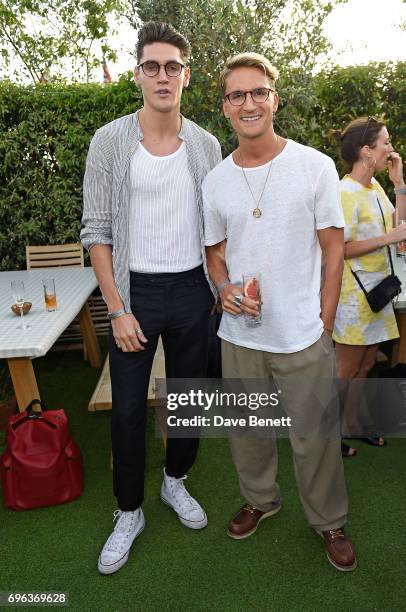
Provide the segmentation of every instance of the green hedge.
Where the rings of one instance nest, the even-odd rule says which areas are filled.
[[[108,87],[93,85],[47,86],[42,85],[22,87],[4,82],[0,84],[0,114],[1,118],[0,151],[0,260],[2,269],[25,268],[25,244],[64,243],[78,241],[82,204],[82,185],[86,154],[91,136],[97,128],[117,117],[130,112],[140,104],[139,94],[129,81],[123,79],[119,84]]]
[[[393,146],[406,162],[406,90],[405,86],[406,78],[406,62],[394,64],[388,64],[380,63],[354,67],[342,68],[335,67],[329,71],[320,73],[314,81],[314,93],[317,101],[313,109],[313,121],[309,133],[309,143],[331,155],[336,161],[341,175],[344,171],[338,156],[337,145],[329,139],[328,132],[330,128],[342,129],[352,118],[363,115],[369,115],[384,119],[392,139]],[[378,178],[385,187],[389,195],[393,195],[392,185],[386,174]]]
[[[132,112],[141,106],[140,92],[127,74],[119,82],[107,86],[95,85],[55,85],[21,86],[5,82],[0,83],[0,269],[25,269],[25,245],[78,241],[82,206],[82,183],[87,149],[90,139],[98,127],[118,117]],[[406,106],[406,63],[393,64],[373,64],[345,69],[336,67],[321,73],[312,79],[299,71],[291,73],[280,82],[281,106],[277,116],[277,129],[284,135],[319,148],[338,160],[336,147],[327,137],[329,128],[343,127],[351,118],[361,115],[385,116],[395,146],[404,158],[406,153],[406,123],[404,114]],[[205,92],[193,87],[185,92],[182,109],[184,114],[215,134],[223,144],[224,155],[232,151],[234,139],[228,125],[219,112],[220,102],[214,83]],[[308,96],[302,95],[303,88],[295,87],[295,82],[303,83],[304,78],[308,80]],[[382,182],[391,195],[387,178],[383,177]]]

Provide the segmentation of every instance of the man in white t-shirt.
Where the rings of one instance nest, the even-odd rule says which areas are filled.
[[[188,64],[191,49],[188,40],[167,23],[149,22],[138,31],[136,81],[142,90],[144,104],[141,110],[117,119],[97,130],[89,148],[84,183],[84,204],[82,242],[90,252],[90,258],[108,308],[111,325],[109,352],[112,389],[112,419],[113,485],[119,509],[113,514],[117,521],[99,556],[98,567],[101,574],[113,574],[127,562],[133,541],[143,531],[145,523],[142,506],[144,495],[145,443],[148,385],[157,342],[162,336],[167,378],[203,378],[207,372],[209,315],[214,303],[214,292],[208,282],[204,242],[201,184],[208,171],[221,161],[220,145],[214,137],[196,124],[180,115],[180,105],[183,88],[188,86],[190,75]],[[167,440],[165,466],[161,491],[161,499],[174,510],[182,524],[192,529],[202,529],[207,523],[206,512],[185,488],[186,475],[196,459],[199,440],[173,437]]]
[[[335,359],[331,337],[340,289],[343,261],[343,217],[340,204],[338,178],[333,161],[321,152],[275,135],[272,118],[278,107],[278,96],[274,88],[278,73],[265,57],[251,52],[229,58],[220,78],[223,97],[223,111],[238,136],[239,147],[208,174],[203,183],[203,191],[206,251],[210,277],[219,291],[223,312],[219,335],[222,340],[223,378],[271,378],[279,384],[284,380],[293,381],[282,405],[293,422],[311,423],[315,416],[315,382],[320,379],[327,380],[324,393],[317,387],[321,421],[332,401],[338,418],[338,402],[334,403],[333,386]],[[307,436],[300,430],[290,432],[296,478],[303,507],[309,524],[323,537],[330,562],[339,570],[348,571],[356,567],[355,549],[343,530],[347,512],[347,496],[343,471],[339,427],[335,436]],[[245,503],[229,523],[228,535],[240,540],[254,533],[260,521],[281,510],[281,496],[277,482],[277,453],[274,438],[237,437],[230,434],[230,445]],[[261,276],[261,306],[241,284],[242,275],[251,273]],[[324,284],[320,287],[322,257],[324,270]],[[262,321],[254,326],[260,308]]]

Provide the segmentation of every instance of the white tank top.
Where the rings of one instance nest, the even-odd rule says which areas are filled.
[[[129,256],[130,270],[147,273],[178,272],[193,269],[202,263],[201,244],[199,234],[199,221],[194,182],[189,170],[185,143],[183,142],[176,152],[166,156],[156,156],[149,153],[140,143],[130,163],[131,193],[129,216]]]

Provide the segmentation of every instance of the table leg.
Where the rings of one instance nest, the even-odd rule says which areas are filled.
[[[34,399],[40,399],[40,397],[31,358],[8,358],[8,365],[10,372],[18,405],[20,412],[24,412],[29,403]]]
[[[84,342],[91,367],[101,367],[101,355],[99,343],[97,338],[92,320],[88,303],[86,303],[82,308],[79,314],[79,320]]]
[[[391,366],[394,367],[399,363],[406,364],[406,313],[396,313],[396,318],[399,330],[400,338],[394,342],[392,352]]]

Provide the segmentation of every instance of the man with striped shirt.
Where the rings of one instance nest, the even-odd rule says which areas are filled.
[[[97,131],[89,147],[84,184],[84,205],[82,242],[89,251],[92,263],[108,308],[111,325],[109,349],[112,390],[112,421],[113,481],[119,509],[114,515],[118,520],[99,557],[98,566],[101,573],[111,575],[126,563],[133,540],[143,530],[145,522],[141,507],[144,490],[146,404],[151,368],[159,337],[163,338],[167,378],[185,378],[204,377],[207,365],[208,317],[215,300],[207,278],[203,233],[201,184],[205,176],[221,159],[220,146],[214,137],[198,126],[180,115],[181,90],[189,84],[190,72],[186,64],[190,56],[190,43],[170,25],[150,21],[139,31],[135,79],[143,93],[144,106],[140,111],[113,121]],[[168,439],[161,497],[176,513],[182,524],[193,529],[203,528],[208,522],[205,512],[184,486],[185,475],[194,462],[198,447],[198,439]]]

